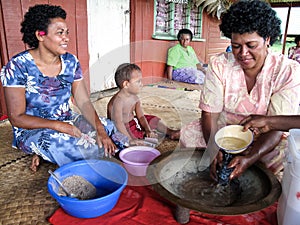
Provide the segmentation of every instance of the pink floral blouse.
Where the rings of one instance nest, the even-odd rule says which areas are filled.
[[[269,52],[261,72],[258,74],[256,84],[248,94],[244,73],[240,65],[236,62],[232,53],[223,53],[212,57],[201,96],[199,107],[204,111],[216,113],[221,113],[219,120],[219,124],[237,124],[245,117],[251,114],[276,115],[286,115],[297,114],[300,100],[300,65],[288,59],[282,55],[276,55],[275,53]]]
[[[238,124],[242,119],[251,114],[276,115],[286,115],[297,114],[300,100],[300,65],[296,62],[288,59],[282,55],[276,55],[275,53],[269,52],[261,72],[258,74],[256,84],[248,94],[244,73],[240,65],[236,62],[232,53],[221,53],[211,58],[200,99],[199,109],[209,112],[216,113],[220,113],[218,124],[219,128],[228,124]],[[193,122],[182,127],[181,131],[180,142],[183,147],[206,147],[199,120]]]

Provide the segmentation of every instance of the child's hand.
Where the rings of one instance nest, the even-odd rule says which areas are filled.
[[[132,146],[143,146],[144,144],[144,140],[142,139],[133,139],[129,141],[129,145]]]
[[[148,133],[146,130],[145,136],[149,138],[158,138],[158,134],[156,132],[152,131],[148,131]]]

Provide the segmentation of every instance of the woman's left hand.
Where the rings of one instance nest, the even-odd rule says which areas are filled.
[[[237,178],[243,174],[246,170],[246,169],[252,165],[252,160],[250,155],[243,156],[239,155],[240,156],[236,156],[233,158],[228,166],[228,168],[234,168],[230,176],[230,180]]]

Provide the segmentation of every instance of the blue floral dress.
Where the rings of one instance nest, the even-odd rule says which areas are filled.
[[[96,132],[90,124],[80,115],[71,110],[69,103],[71,92],[72,82],[82,80],[82,71],[78,59],[73,55],[68,53],[61,55],[62,69],[58,76],[54,77],[45,76],[41,73],[36,65],[32,56],[28,51],[24,51],[13,57],[1,71],[1,81],[4,87],[16,87],[25,88],[26,106],[26,114],[40,117],[51,120],[58,120],[73,124],[81,130],[82,134],[81,138],[76,138],[67,134],[50,129],[26,129],[13,127],[13,147],[19,148],[26,153],[31,154],[35,153],[41,156],[46,160],[57,164],[60,166],[70,162],[82,159],[95,159],[103,157],[104,153],[104,148],[100,149],[95,141]],[[112,122],[105,118],[99,118],[109,136],[117,132],[116,128]]]

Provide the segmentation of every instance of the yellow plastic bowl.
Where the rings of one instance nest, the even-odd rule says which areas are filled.
[[[216,143],[218,147],[231,154],[237,154],[242,152],[247,149],[250,144],[252,143],[253,139],[253,134],[250,130],[244,131],[243,130],[243,126],[239,125],[229,125],[224,127],[217,131],[215,135],[215,143]]]

